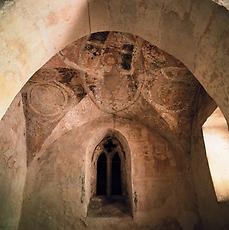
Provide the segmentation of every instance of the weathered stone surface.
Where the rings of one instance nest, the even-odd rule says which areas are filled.
[[[114,123],[116,127],[114,132],[120,132],[125,137],[130,149],[131,156],[131,177],[130,182],[135,195],[131,200],[134,212],[134,220],[141,225],[153,226],[162,215],[175,215],[182,223],[182,219],[179,215],[183,210],[190,211],[198,219],[195,208],[191,208],[194,196],[190,196],[190,187],[186,190],[184,179],[179,179],[184,172],[177,167],[180,160],[173,151],[168,143],[163,138],[141,126],[135,123],[130,123],[125,127],[126,120],[117,118],[114,122],[111,116],[106,119],[102,117],[79,127],[73,129],[64,134],[35,157],[29,168],[27,184],[25,191],[25,199],[23,205],[20,229],[30,229],[32,226],[38,229],[44,228],[49,229],[64,225],[67,230],[74,226],[80,226],[80,218],[87,216],[87,206],[89,202],[91,190],[95,184],[92,183],[91,178],[94,174],[91,170],[94,149],[99,141],[108,132],[112,132]],[[89,229],[98,228],[106,223],[106,219],[92,221],[86,217],[85,222]],[[115,229],[122,224],[115,218],[109,217],[112,229]],[[131,229],[134,225],[134,223],[125,218],[120,221]],[[177,202],[182,202],[186,205],[177,207]],[[81,185],[81,181],[84,176],[86,182]],[[82,131],[87,138],[86,140],[82,135]],[[135,136],[130,134],[135,130]],[[179,201],[175,198],[179,195]],[[194,226],[196,220],[192,220]],[[126,148],[124,153],[128,154]],[[155,221],[151,220],[153,215]],[[165,154],[164,148],[167,149]],[[179,187],[179,191],[175,189]]]
[[[16,125],[13,120],[15,114],[6,115],[1,122],[2,126],[0,148],[4,153],[2,157],[2,192],[3,205],[1,211],[0,227],[4,229],[16,229],[20,215],[20,229],[108,229],[202,229],[202,223],[206,229],[228,229],[228,206],[216,203],[206,161],[200,128],[215,105],[205,96],[205,92],[193,77],[197,79],[220,107],[229,121],[228,39],[229,29],[229,18],[227,10],[208,0],[171,0],[167,1],[155,0],[128,1],[118,0],[113,1],[99,0],[56,1],[51,3],[43,0],[35,2],[21,0],[14,4],[0,4],[0,15],[0,67],[0,116],[3,115],[16,94],[33,74],[49,59],[58,52],[56,56],[32,77],[22,90],[26,121],[26,128],[21,103]],[[132,188],[130,200],[133,218],[90,219],[86,217],[92,189],[95,183],[91,178],[91,156],[96,147],[109,131],[121,133],[125,147],[129,149],[131,161],[131,177],[128,186]],[[22,197],[26,166],[26,159],[29,164],[23,202]],[[155,46],[156,45],[176,57],[179,61]],[[113,32],[90,33],[100,31],[121,31],[130,33]],[[17,111],[17,105],[13,104],[9,111]],[[18,161],[17,156],[20,160],[20,167],[14,169]],[[14,127],[20,128],[14,133]],[[26,138],[22,135],[26,131]],[[20,214],[21,203],[23,207]]]
[[[124,1],[115,1],[93,0],[88,2],[83,0],[65,2],[57,1],[51,4],[46,1],[41,1],[31,4],[27,0],[23,0],[12,6],[4,16],[1,16],[1,56],[0,60],[2,66],[0,75],[1,91],[1,105],[0,109],[2,116],[15,95],[36,70],[40,68],[49,58],[62,49],[71,42],[92,32],[103,31],[123,31],[138,35],[156,45],[179,59],[191,70],[207,91],[215,100],[222,110],[228,121],[228,92],[223,89],[228,87],[227,75],[228,69],[228,54],[227,50],[228,44],[228,14],[226,10],[220,7],[209,0],[167,1],[163,4],[160,0],[148,1],[150,0],[126,2]],[[214,84],[211,84],[212,79],[215,79]]]
[[[24,185],[25,183],[27,170],[26,161],[26,141],[25,132],[26,134],[25,119],[23,109],[23,105],[20,93],[14,100],[7,112],[3,118],[0,122],[0,185],[0,229],[9,230],[17,230],[21,212],[21,208],[23,200]]]
[[[27,128],[27,142],[29,151],[28,162],[32,159],[34,155],[38,152],[46,138],[49,136],[54,128],[67,111],[79,102],[87,93],[91,100],[101,110],[106,113],[128,118],[134,118],[146,125],[156,129],[172,143],[179,152],[186,151],[189,147],[189,139],[195,95],[202,89],[189,71],[177,60],[171,56],[139,38],[129,34],[103,32],[82,39],[69,45],[33,76],[23,89],[23,95],[25,107]],[[91,108],[89,104],[85,104],[84,106]],[[181,135],[186,138],[180,139]],[[92,50],[97,50],[96,53]]]
[[[42,69],[35,74],[25,86],[22,91],[26,119],[27,133],[26,131],[27,141],[28,155],[27,157],[28,163],[32,160],[33,156],[39,151],[44,141],[50,134],[54,128],[58,123],[61,119],[72,106],[78,104],[86,94],[83,87],[78,75],[76,71],[68,69],[62,68],[57,69]]]
[[[221,203],[217,202],[216,194],[215,193],[212,180],[209,169],[209,164],[206,155],[205,148],[205,144],[203,138],[202,129],[197,127],[193,130],[192,147],[191,153],[192,155],[192,166],[193,182],[195,187],[200,215],[201,215],[201,220],[205,228],[212,230],[217,229],[221,229],[225,230],[229,228],[228,215],[229,210],[227,202]],[[200,121],[196,120],[194,124]]]
[[[212,0],[218,4],[223,6],[229,10],[229,0]]]
[[[194,114],[197,120],[196,127],[200,127],[215,106],[209,97],[187,68],[175,58],[140,38],[132,35],[118,32],[105,32],[90,35],[70,44],[36,72],[23,88],[22,92],[26,124],[26,134],[27,156],[28,170],[21,215],[19,229],[67,229],[78,228],[100,229],[107,225],[113,230],[121,227],[139,229],[192,229],[196,226],[201,229],[200,210],[203,221],[210,218],[202,209],[199,210],[192,179],[192,173],[190,161],[192,126]],[[101,219],[87,215],[90,201],[95,194],[97,157],[102,139],[113,132],[120,141],[125,157],[125,165],[123,186],[128,199],[129,208],[125,210],[125,215],[112,216],[111,212],[118,212],[111,204],[93,213],[102,213],[108,208],[109,221],[105,216]]]

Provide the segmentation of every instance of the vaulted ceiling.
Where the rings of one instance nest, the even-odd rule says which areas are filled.
[[[140,38],[134,35],[115,32],[100,32],[85,37],[71,44],[57,54],[36,73],[25,86],[22,91],[24,100],[27,122],[27,141],[31,153],[37,152],[46,138],[50,135],[53,129],[71,108],[87,100],[100,110],[105,114],[137,121],[150,128],[156,130],[180,150],[189,151],[190,136],[191,132],[193,115],[196,111],[196,104],[197,98],[204,90],[192,74],[180,61]]]

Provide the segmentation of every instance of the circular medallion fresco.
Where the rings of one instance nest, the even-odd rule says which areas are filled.
[[[150,103],[160,106],[162,110],[163,109],[176,111],[185,110],[189,108],[192,104],[193,99],[193,95],[195,95],[196,86],[195,81],[192,81],[191,74],[187,69],[180,67],[165,67],[167,68],[162,68],[154,71],[153,76],[147,83],[144,89],[144,97],[148,99]]]
[[[92,34],[83,38],[78,42],[66,48],[61,52],[68,61],[68,63],[74,63],[74,66],[80,70],[83,87],[94,103],[102,110],[109,113],[114,113],[126,109],[136,101],[142,93],[145,100],[151,104],[157,106],[161,109],[170,110],[185,110],[191,103],[194,88],[191,74],[182,63],[170,55],[140,38],[134,35],[116,32],[101,32]]]
[[[29,81],[26,90],[26,96],[27,100],[28,108],[43,121],[47,121],[51,122],[55,121],[61,117],[64,113],[66,109],[72,102],[75,98],[74,91],[69,87],[67,83],[74,77],[64,76],[56,69],[45,68],[38,70]]]
[[[30,109],[35,113],[43,117],[54,117],[59,115],[62,114],[68,102],[68,94],[64,87],[60,84],[57,82],[47,82],[42,83],[36,83],[31,85],[28,92],[28,104]]]

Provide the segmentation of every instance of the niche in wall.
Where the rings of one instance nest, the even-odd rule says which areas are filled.
[[[124,148],[116,135],[112,133],[107,134],[95,149],[93,155],[91,165],[92,163],[91,182],[91,196],[88,208],[88,216],[124,216],[130,214],[131,186],[131,170],[128,151],[125,151]]]

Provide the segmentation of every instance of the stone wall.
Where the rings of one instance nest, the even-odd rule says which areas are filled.
[[[25,132],[26,134],[25,120],[21,95],[19,94],[14,100],[7,112],[3,118],[0,122],[0,205],[0,230],[16,230],[20,218],[22,201],[23,201],[23,194],[27,168],[26,161],[26,145]]]
[[[209,166],[206,154],[204,139],[203,140],[202,126],[208,116],[212,113],[216,107],[214,102],[208,100],[202,101],[202,107],[197,113],[193,123],[192,143],[191,154],[191,160],[193,180],[197,198],[200,216],[205,229],[210,230],[220,229],[221,230],[227,230],[229,227],[228,212],[229,214],[229,206],[228,202],[218,202],[214,188],[212,178],[210,173]],[[205,102],[208,101],[208,103]],[[202,118],[205,117],[205,119]],[[217,132],[217,130],[214,131]]]
[[[229,120],[229,110],[228,89],[229,83],[227,75],[228,71],[228,51],[229,15],[226,9],[209,0],[188,0],[164,1],[158,0],[128,1],[121,1],[93,0],[89,1],[83,0],[74,1],[70,0],[64,2],[60,0],[50,3],[44,0],[31,3],[25,0],[22,0],[13,5],[7,12],[7,14],[1,15],[0,25],[1,31],[1,51],[0,64],[2,67],[0,71],[0,113],[2,117],[14,97],[33,74],[54,55],[59,51],[72,42],[84,36],[93,32],[104,31],[122,31],[137,35],[141,37],[176,57],[183,62],[201,83],[207,91],[214,99]]]
[[[228,16],[222,8],[206,0],[200,1],[184,1],[177,3],[166,1],[164,5],[159,1],[142,1],[133,3],[90,1],[85,17],[84,1],[66,3],[47,7],[43,15],[34,14],[35,25],[24,16],[21,21],[16,17],[17,13],[32,15],[36,7],[27,8],[25,2],[21,1],[10,9],[0,22],[0,26],[10,21],[12,15],[19,20],[11,23],[4,34],[3,47],[12,47],[13,58],[8,60],[8,48],[1,51],[5,58],[0,58],[1,66],[8,66],[0,74],[0,92],[1,96],[0,113],[2,115],[14,95],[34,72],[48,59],[67,44],[91,31],[106,30],[127,31],[131,34],[112,33],[110,44],[105,50],[110,51],[114,43],[113,39],[125,38],[128,42],[119,53],[121,57],[108,53],[100,57],[94,50],[99,41],[83,40],[90,46],[88,51],[79,53],[84,57],[79,63],[69,60],[75,65],[85,61],[88,73],[80,77],[82,69],[72,68],[65,66],[45,67],[37,72],[22,90],[25,118],[22,107],[21,99],[16,99],[9,111],[0,123],[2,136],[0,145],[2,170],[1,178],[3,186],[1,192],[2,205],[0,222],[3,229],[17,229],[21,204],[22,208],[19,230],[44,229],[100,229],[104,228],[167,229],[202,229],[199,213],[205,229],[228,229],[227,210],[226,204],[216,204],[204,151],[203,141],[200,128],[209,111],[199,121],[197,117],[193,124],[192,150],[190,155],[190,145],[191,127],[193,116],[196,111],[196,96],[202,97],[205,92],[193,79],[191,73],[181,64],[163,60],[168,55],[133,34],[138,34],[176,56],[186,64],[222,108],[228,117],[228,81],[225,77],[227,70],[227,52]],[[109,130],[114,130],[122,135],[129,150],[131,178],[128,185],[132,193],[130,197],[132,212],[127,218],[96,218],[87,217],[87,210],[91,194],[91,154]],[[145,60],[146,71],[142,69],[142,60],[132,61],[138,67],[133,71],[129,62],[132,44],[136,47],[143,45],[142,53]],[[12,32],[18,36],[17,40],[7,44]],[[22,196],[26,172],[26,160],[28,164],[28,170],[23,200]],[[15,27],[20,28],[21,22],[26,30],[15,33]],[[76,15],[75,11],[80,4],[83,15]],[[88,22],[88,11],[92,20],[89,27],[85,26]],[[65,50],[56,55],[67,57]],[[120,76],[117,70],[121,65],[123,69]],[[67,48],[75,54],[71,45]],[[61,36],[65,27],[66,36]],[[146,72],[148,76],[143,76],[141,71]],[[33,59],[35,49],[37,60]],[[104,73],[94,74],[104,69]],[[140,53],[133,52],[138,58]],[[48,40],[42,36],[48,34]],[[35,38],[31,46],[29,41]],[[78,19],[86,18],[78,23]]]
[[[141,229],[144,227],[148,229],[153,227],[157,228],[182,229],[194,229],[194,227],[199,225],[198,211],[191,179],[191,175],[188,169],[188,161],[185,157],[181,158],[176,152],[170,143],[156,132],[148,129],[138,122],[116,117],[105,114],[99,110],[92,103],[94,114],[94,118],[91,122],[91,117],[84,114],[84,119],[88,118],[80,123],[77,121],[77,116],[74,116],[73,110],[66,114],[47,140],[39,153],[35,157],[29,166],[21,219],[19,230],[29,230],[32,228],[37,230],[46,229],[101,229],[105,226],[114,229],[130,228]],[[132,194],[131,198],[132,206],[132,214],[128,217],[121,217],[97,218],[87,217],[87,210],[90,198],[91,182],[90,167],[92,155],[94,150],[107,133],[113,130],[122,134],[129,146],[131,162],[131,180]],[[75,117],[76,119],[66,119],[70,116]],[[91,107],[88,101],[87,106]],[[84,102],[84,98],[79,105]]]

